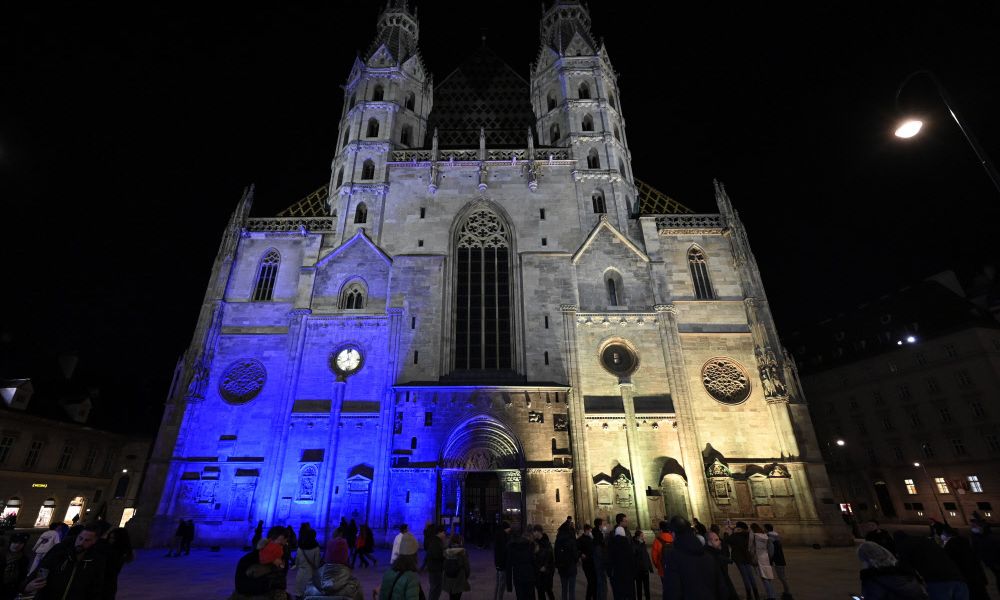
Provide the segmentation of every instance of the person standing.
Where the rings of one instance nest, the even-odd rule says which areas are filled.
[[[650,600],[650,581],[649,576],[653,571],[652,563],[646,545],[644,534],[642,530],[637,529],[633,536],[633,545],[636,569],[635,576],[635,600]]]
[[[254,533],[251,540],[251,549],[256,549],[259,543],[263,537],[264,520],[259,520],[254,530]]]
[[[761,579],[765,591],[767,600],[772,600],[776,598],[772,581],[774,577],[774,570],[771,564],[771,556],[773,552],[770,540],[758,523],[752,523],[750,527],[751,531],[749,538],[749,550],[754,567]]]
[[[781,582],[783,590],[782,595],[783,598],[791,598],[791,592],[786,577],[786,560],[783,551],[783,546],[779,533],[775,531],[773,525],[768,523],[764,525],[765,532],[771,544],[772,549],[771,562],[776,578]]]
[[[185,528],[182,537],[180,551],[185,555],[190,555],[190,551],[193,540],[195,536],[195,524],[192,519],[188,519],[184,524]]]
[[[40,535],[32,550],[34,554],[34,559],[30,567],[29,572],[33,572],[38,566],[45,555],[49,551],[60,542],[61,538],[59,528],[62,523],[54,523],[49,525],[49,529]]]
[[[513,535],[508,547],[507,568],[508,572],[507,579],[513,584],[516,600],[534,600],[536,573],[534,561],[533,541],[529,535]]]
[[[962,537],[950,526],[943,526],[939,534],[945,553],[949,556],[959,569],[968,587],[970,600],[989,600],[989,595],[987,591],[987,585],[988,581],[984,570],[969,541]]]
[[[609,526],[600,518],[595,518],[592,531],[594,543],[593,546],[593,560],[595,576],[595,596],[596,600],[606,600],[607,596],[607,572],[608,556],[607,552],[606,539],[609,532]]]
[[[502,600],[504,593],[508,587],[507,576],[507,565],[508,545],[511,528],[510,524],[506,521],[502,521],[494,537],[493,543],[494,563],[496,571],[496,577],[494,593],[494,600]]]
[[[405,536],[414,537],[409,533],[408,526],[405,522],[399,525],[399,532],[394,539],[390,559],[390,566],[394,563],[398,556],[400,546]]]
[[[103,597],[106,563],[104,555],[96,551],[95,547],[98,541],[98,531],[94,525],[85,525],[77,529],[77,535],[59,544],[46,554],[34,578],[25,585],[24,591],[29,593],[36,592],[35,600],[59,600],[72,598],[98,599]],[[46,576],[41,576],[43,569],[48,572]]]
[[[310,530],[300,528],[299,548],[295,560],[296,573],[295,582],[295,596],[300,599],[304,597],[307,586],[317,579],[321,563],[320,548],[314,534],[310,534]]]
[[[181,556],[181,550],[183,545],[183,541],[187,527],[185,519],[179,519],[178,524],[173,537],[171,545],[166,556],[169,557],[175,556],[177,557]]]
[[[553,550],[550,540],[541,525],[534,525],[533,530],[533,536],[535,544],[534,553],[534,561],[536,572],[535,588],[538,600],[554,600],[553,586],[554,574],[554,561]]]
[[[578,557],[578,548],[574,529],[570,517],[558,529],[554,546],[554,565],[560,576],[561,590],[561,600],[575,600],[575,587]]]
[[[345,538],[348,543],[350,551],[350,566],[354,568],[357,556],[357,551],[358,525],[353,517],[348,524],[345,533]]]
[[[426,566],[429,578],[429,585],[428,600],[439,600],[442,591],[444,560],[445,541],[446,537],[445,527],[439,524],[434,527],[434,535],[429,538],[427,554]]]
[[[418,600],[423,594],[420,585],[420,579],[417,571],[418,567],[417,556],[419,546],[415,537],[407,531],[399,533],[401,536],[396,558],[392,563],[391,568],[387,570],[382,579],[378,591],[378,600]]]
[[[661,580],[662,589],[666,589],[666,583],[664,579],[664,567],[663,560],[664,552],[673,545],[674,538],[670,528],[669,522],[662,519],[659,523],[659,530],[652,544],[652,562]]]
[[[960,569],[942,548],[929,538],[921,536],[910,536],[902,531],[895,531],[894,542],[897,549],[899,562],[916,571],[924,580],[928,594],[932,600],[949,600],[953,598],[964,599],[968,597],[968,588],[962,577]]]
[[[449,595],[449,600],[459,600],[464,592],[470,591],[469,578],[471,574],[471,567],[467,552],[463,545],[463,541],[460,535],[454,533],[450,538],[448,547],[444,552],[444,561],[442,590]]]
[[[728,547],[724,545],[717,531],[713,530],[716,526],[713,525],[713,529],[708,531],[706,538],[705,552],[714,559],[716,562],[725,590],[721,600],[740,600],[728,572],[728,566],[732,561],[728,554]]]
[[[895,599],[902,600],[927,600],[928,595],[917,574],[912,568],[899,563],[893,554],[880,544],[870,541],[865,541],[858,546],[857,555],[861,564],[860,577],[863,597],[869,600]]]
[[[585,600],[596,600],[596,578],[594,562],[594,543],[591,525],[584,523],[582,534],[577,539],[577,548],[581,564],[585,577],[587,583],[585,595]]]
[[[745,522],[740,521],[735,524],[734,530],[725,540],[731,548],[732,558],[739,572],[746,591],[747,600],[751,598],[759,599],[758,591],[756,587],[754,575],[754,567],[755,561],[752,557],[751,550],[751,542],[749,528]]]
[[[30,554],[26,547],[29,537],[28,533],[14,533],[11,537],[7,548],[0,548],[0,566],[3,570],[0,585],[0,600],[12,600],[17,596],[29,573],[29,567],[32,563]]]
[[[669,523],[674,535],[674,543],[664,551],[665,577],[666,586],[663,591],[663,600],[686,600],[690,599],[721,600],[725,598],[726,588],[717,565],[686,520],[675,515]]]
[[[616,518],[617,525],[607,544],[608,568],[608,575],[611,581],[614,600],[633,600],[635,589],[636,568],[633,546],[626,528],[628,520]]]
[[[127,529],[118,527],[110,530],[106,536],[107,545],[106,556],[106,564],[104,590],[104,600],[114,600],[118,589],[118,578],[124,566],[135,559],[135,554]]]

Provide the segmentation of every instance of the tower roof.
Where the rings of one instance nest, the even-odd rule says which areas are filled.
[[[366,63],[381,46],[385,45],[400,64],[418,52],[417,44],[419,36],[419,26],[416,11],[410,11],[407,0],[389,0],[379,16],[376,36],[364,56]]]
[[[485,130],[487,144],[491,147],[523,147],[525,138],[525,131],[535,126],[535,118],[530,102],[530,87],[527,81],[485,45],[475,51],[435,88],[433,109],[428,118],[428,142],[436,127],[441,147],[478,147],[480,128]]]
[[[577,0],[557,0],[544,12],[540,25],[540,40],[543,47],[548,46],[558,53],[563,54],[566,47],[573,39],[578,34],[595,54],[599,47],[590,30],[591,22],[589,11]]]

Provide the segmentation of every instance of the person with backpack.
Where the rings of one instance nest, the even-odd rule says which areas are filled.
[[[578,552],[577,542],[571,520],[567,519],[557,532],[556,541],[554,547],[554,565],[560,576],[562,600],[575,600],[575,586],[577,570]]]
[[[414,536],[407,534],[401,538],[398,550],[398,556],[384,575],[378,590],[378,600],[419,600],[423,595],[420,585],[420,578],[417,572],[418,566],[417,560],[418,544]]]
[[[669,522],[665,520],[661,520],[659,524],[659,530],[652,544],[652,563],[661,579],[661,583],[664,589],[666,588],[665,573],[663,558],[665,554],[665,550],[672,547],[674,539],[673,534],[670,530]]]
[[[319,567],[321,563],[320,548],[314,535],[304,535],[299,542],[299,549],[294,562],[296,568],[295,587],[295,596],[299,599],[304,598],[306,587],[318,579]]]
[[[470,591],[469,578],[471,574],[471,568],[467,552],[463,545],[462,537],[457,534],[453,534],[450,539],[448,548],[444,550],[444,560],[442,590],[449,595],[449,600],[459,600],[464,592]]]
[[[534,525],[533,530],[533,537],[535,541],[534,562],[536,570],[536,580],[535,584],[538,600],[555,600],[553,591],[554,567],[553,547],[548,537],[545,533],[541,525]]]

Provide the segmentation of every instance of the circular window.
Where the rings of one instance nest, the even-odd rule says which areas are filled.
[[[621,377],[627,376],[634,372],[638,365],[638,359],[634,351],[623,343],[611,343],[605,347],[601,353],[601,362],[603,367],[614,375]]]
[[[225,401],[232,404],[243,404],[250,401],[258,395],[265,384],[267,375],[264,365],[256,359],[242,359],[234,362],[227,367],[223,374],[219,384],[219,392]]]
[[[751,388],[749,377],[744,368],[735,361],[726,357],[712,358],[702,368],[702,378],[705,389],[716,400],[725,404],[738,404],[744,402],[749,396]]]

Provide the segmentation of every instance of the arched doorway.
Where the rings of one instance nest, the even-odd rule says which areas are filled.
[[[523,520],[524,502],[521,485],[524,462],[524,455],[520,442],[503,422],[489,415],[477,415],[462,422],[452,431],[443,447],[441,460],[442,472],[438,501],[440,520],[455,525],[457,530],[478,536],[484,532],[488,534],[500,521],[505,520],[518,528]]]

